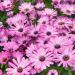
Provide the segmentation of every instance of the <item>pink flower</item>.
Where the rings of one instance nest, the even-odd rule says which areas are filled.
[[[62,66],[65,67],[69,67],[67,66],[73,67],[74,66],[75,58],[75,51],[73,50],[71,49],[73,48],[68,48],[64,49],[65,50],[61,49],[63,50],[62,53],[59,54],[58,52],[56,56],[57,58],[58,63],[59,62],[58,66],[64,65]]]
[[[40,2],[36,4],[35,7],[36,9],[40,9],[39,10],[44,8],[45,6],[46,5],[42,2],[41,4]]]
[[[59,28],[57,29],[69,28],[71,25],[72,27],[72,19],[71,18],[63,17],[57,17],[57,18],[53,23],[54,27]]]
[[[75,8],[74,10],[75,6],[75,5],[71,4],[67,4],[69,3],[65,4],[58,4],[58,5],[57,9],[58,7],[61,11],[62,12],[67,15],[70,15],[75,14]],[[65,8],[64,9],[64,7],[65,7]]]
[[[8,61],[9,57],[9,53],[7,51],[3,51],[1,52],[0,53],[0,63],[2,64],[6,64]]]
[[[30,26],[26,27],[27,26],[17,24],[16,27],[12,26],[10,26],[12,27],[8,30],[10,35],[15,36],[13,35],[21,36],[28,33],[30,28]]]
[[[40,25],[36,25],[38,26],[32,26],[30,32],[29,30],[29,34],[28,35],[32,37],[38,37],[40,34]]]
[[[18,75],[30,75],[29,72],[31,68],[29,65],[30,65],[30,63],[28,59],[26,59],[23,57],[24,58],[20,58],[16,60],[17,59],[12,59],[13,62],[9,62],[9,68],[6,69],[7,73],[7,74]]]
[[[46,16],[41,17],[38,21],[38,25],[49,25],[49,18]]]
[[[53,26],[47,25],[41,25],[40,30],[40,36],[46,38],[48,38],[56,36],[58,34],[57,29],[56,30]]]
[[[51,70],[50,69],[47,75],[58,75],[58,71],[54,69]]]
[[[12,8],[12,2],[9,0],[4,0],[2,3],[4,8],[6,11],[10,11]]]
[[[31,3],[23,3],[22,5],[21,3],[21,6],[19,6],[20,13],[21,12],[29,13],[34,11],[34,6],[31,5]]]
[[[21,24],[27,24],[27,18],[24,14],[20,13],[19,13],[14,16],[7,19],[6,22],[11,26],[16,27],[16,25]],[[13,24],[13,25],[12,26],[12,24]]]
[[[47,66],[48,67],[53,64],[52,59],[53,61],[53,57],[52,52],[47,49],[45,49],[41,47],[33,51],[32,52],[32,53],[29,57],[29,58],[32,63],[32,64],[35,68],[36,69],[40,69],[42,71],[44,68],[45,70]]]
[[[49,44],[50,51],[51,50],[55,51],[53,52],[58,52],[62,51],[62,49],[69,47],[71,47],[73,42],[69,39],[66,37],[53,37],[55,38],[51,38]]]
[[[57,16],[57,11],[56,11],[53,9],[45,8],[45,10],[41,11],[39,14],[42,16],[48,16],[52,18],[52,17]]]
[[[9,50],[13,50],[14,51],[18,49],[19,45],[20,44],[15,43],[17,42],[12,41],[11,42],[3,43],[4,47],[3,49],[9,51]]]
[[[15,15],[15,16],[8,19],[7,18],[7,22],[10,26],[10,28],[8,30],[10,35],[16,35],[21,36],[26,33],[29,32],[30,28],[30,27],[26,18],[27,17],[22,14],[19,14]]]

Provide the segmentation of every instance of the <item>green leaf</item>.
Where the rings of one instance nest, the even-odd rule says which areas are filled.
[[[7,19],[7,16],[5,11],[0,11],[0,21],[3,22]]]
[[[32,3],[36,1],[34,0],[24,0],[24,2],[31,2]]]
[[[51,0],[44,0],[44,2],[46,6],[46,7],[51,8],[52,7]]]
[[[70,68],[63,68],[62,66],[58,67],[57,65],[52,65],[54,66],[49,67],[41,72],[39,75],[47,75],[48,71],[52,69],[54,69],[58,71],[59,75],[72,75],[72,72]]]
[[[7,73],[6,72],[7,65],[3,64],[2,63],[1,68],[3,73]]]
[[[47,75],[48,71],[52,69],[54,69],[60,72],[63,70],[63,67],[59,67],[55,65],[50,67],[49,67],[41,72],[39,75]]]
[[[17,2],[13,4],[15,5],[14,6],[13,10],[14,14],[15,14],[19,13],[19,9],[18,8],[20,4],[21,3]]]
[[[3,51],[4,46],[0,46],[0,52]]]
[[[72,75],[72,73],[71,69],[67,68],[68,69],[63,69],[61,73],[61,75]]]

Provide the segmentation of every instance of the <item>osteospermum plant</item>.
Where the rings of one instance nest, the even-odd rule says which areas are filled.
[[[0,0],[0,75],[75,75],[75,0]]]

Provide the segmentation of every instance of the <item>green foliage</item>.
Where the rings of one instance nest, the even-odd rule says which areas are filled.
[[[17,14],[19,11],[18,6],[19,8],[20,3],[19,2],[15,2],[17,3],[14,3],[14,6],[13,10],[14,14]]]
[[[24,2],[31,2],[32,3],[36,1],[34,0],[24,0]]]
[[[7,65],[2,65],[2,69],[3,73],[7,73],[6,72]]]
[[[0,46],[0,53],[2,51],[4,47],[2,46]]]
[[[0,21],[3,22],[7,19],[6,12],[2,11],[0,11]]]
[[[0,70],[1,68],[4,75],[6,72],[7,65],[4,64],[0,64]]]
[[[47,75],[48,71],[52,69],[56,69],[58,71],[59,75],[72,75],[72,73],[71,69],[67,68],[66,69],[62,67],[59,67],[55,65],[55,66],[48,67],[48,68],[42,71],[39,75]]]
[[[61,75],[72,75],[72,73],[71,69],[68,68],[66,69],[63,68],[61,72]]]
[[[46,6],[46,7],[51,8],[52,7],[51,0],[44,0],[44,2]]]

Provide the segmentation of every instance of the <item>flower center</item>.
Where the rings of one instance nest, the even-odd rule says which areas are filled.
[[[45,39],[44,44],[47,44],[49,42],[46,40]]]
[[[71,31],[71,34],[75,34],[75,31]]]
[[[34,31],[34,34],[38,34],[38,31]]]
[[[29,11],[29,9],[27,8],[24,10]]]
[[[66,61],[70,60],[69,59],[69,57],[70,56],[67,55],[63,56],[63,60]]]
[[[57,49],[59,49],[61,46],[58,44],[57,43],[54,47]]]
[[[50,34],[51,36],[51,32],[48,31],[46,34],[49,36]]]
[[[42,62],[45,61],[45,57],[43,56],[42,56],[38,59]]]
[[[7,60],[7,58],[3,58],[3,62],[6,62]]]
[[[67,35],[63,32],[58,34],[61,36],[65,36]]]
[[[23,28],[21,28],[17,31],[22,32],[23,32]]]
[[[24,39],[23,44],[26,44],[27,41],[25,40]]]
[[[54,75],[54,73],[51,73],[51,75]]]
[[[43,21],[42,24],[46,24],[46,21]]]
[[[72,11],[69,10],[65,10],[69,13]]]
[[[66,24],[63,22],[59,22],[59,26],[60,25]]]
[[[20,67],[16,70],[20,73],[24,70],[22,69],[24,68]]]

